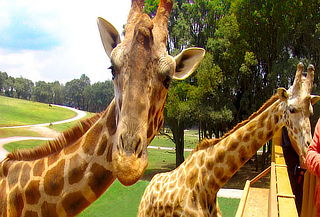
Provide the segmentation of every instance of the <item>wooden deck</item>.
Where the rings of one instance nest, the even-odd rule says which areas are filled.
[[[257,216],[262,217],[298,217],[295,202],[295,196],[293,195],[285,161],[281,145],[281,131],[274,135],[272,142],[273,146],[272,162],[270,167],[255,178],[251,181],[247,181],[245,187],[236,215],[236,217],[253,217]],[[260,188],[255,188],[251,187],[252,184],[268,172],[271,172],[270,189]]]

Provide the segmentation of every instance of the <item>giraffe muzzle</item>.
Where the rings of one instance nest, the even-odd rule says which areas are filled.
[[[148,164],[147,159],[147,153],[145,150],[145,154],[142,154],[142,157],[139,157],[135,154],[130,154],[123,152],[121,153],[117,151],[113,153],[113,170],[114,174],[122,184],[128,186],[133,184],[137,182],[141,177],[143,175],[146,168]]]

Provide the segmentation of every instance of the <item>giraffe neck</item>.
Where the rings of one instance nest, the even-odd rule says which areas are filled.
[[[112,102],[102,116],[87,132],[83,137],[73,144],[68,146],[57,152],[45,157],[39,159],[27,161],[12,160],[8,159],[2,162],[2,168],[6,168],[0,178],[0,190],[5,193],[0,196],[0,217],[3,211],[8,213],[13,212],[18,216],[45,216],[50,213],[54,216],[72,216],[76,215],[98,198],[113,182],[115,179],[112,173],[112,161],[111,157],[112,147],[112,138],[116,131],[114,108],[114,102]]]
[[[193,183],[191,176],[197,176],[193,170],[188,168],[194,166],[196,161],[198,173],[198,178],[206,189],[211,189],[207,192],[212,199],[215,197],[218,190],[253,156],[259,148],[263,146],[266,142],[270,140],[275,132],[283,126],[282,116],[278,109],[282,106],[278,100],[264,111],[246,124],[238,129],[218,143],[206,149],[197,151],[190,156],[189,162],[185,162],[185,165],[187,173],[187,183]],[[214,142],[214,140],[209,140],[208,142]],[[197,188],[196,183],[193,188]]]

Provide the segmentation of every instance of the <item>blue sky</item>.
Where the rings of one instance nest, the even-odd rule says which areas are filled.
[[[89,76],[92,82],[103,81],[112,77],[107,69],[109,65],[109,61],[104,51],[100,38],[96,22],[96,18],[99,16],[103,17],[113,24],[119,32],[122,32],[122,26],[125,24],[131,4],[131,0],[118,0],[114,1],[106,0],[93,0],[89,1],[73,0],[0,0],[0,71],[6,71],[10,76],[17,77],[21,76],[36,81],[43,80],[49,82],[57,80],[64,83],[74,78],[78,78],[84,73]]]

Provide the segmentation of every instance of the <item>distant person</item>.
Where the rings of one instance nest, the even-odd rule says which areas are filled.
[[[317,177],[317,182],[315,192],[316,217],[320,217],[320,120],[319,118],[315,128],[312,144],[309,147],[307,151],[306,160],[306,164],[307,168],[311,173],[316,175]]]
[[[300,168],[300,163],[299,156],[293,148],[289,138],[287,129],[284,126],[282,129],[282,145],[284,157],[287,165],[287,168],[290,181],[293,193],[295,196],[295,201],[297,210],[299,214],[301,213],[303,194],[303,189],[304,175],[305,169]]]

